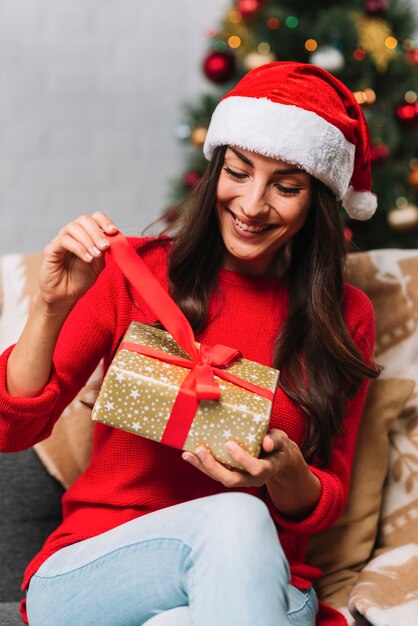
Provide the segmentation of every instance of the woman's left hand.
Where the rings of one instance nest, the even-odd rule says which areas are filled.
[[[194,454],[189,451],[183,452],[182,458],[190,463],[213,479],[219,481],[226,487],[235,488],[242,487],[263,486],[269,478],[292,467],[298,462],[301,455],[299,447],[290,439],[284,431],[272,429],[264,436],[262,443],[262,451],[259,459],[251,455],[234,441],[230,441],[225,444],[225,448],[232,458],[236,460],[245,470],[239,470],[229,469],[214,459],[208,449],[203,446],[199,446]]]

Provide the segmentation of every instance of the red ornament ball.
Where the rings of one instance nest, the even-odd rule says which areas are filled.
[[[406,58],[407,62],[414,66],[418,66],[418,49],[414,50],[410,50],[406,52]]]
[[[185,175],[183,179],[183,182],[185,186],[189,190],[195,186],[202,176],[201,172],[195,171],[190,171],[185,174]]]
[[[367,15],[371,17],[384,15],[387,11],[389,7],[389,3],[388,0],[365,0],[364,5],[364,10]]]
[[[370,156],[372,163],[380,163],[387,159],[390,153],[390,150],[388,146],[382,143],[371,147]]]
[[[207,78],[213,82],[219,84],[224,83],[231,79],[234,76],[236,67],[235,59],[233,55],[227,52],[211,52],[206,58],[203,63],[203,70]]]
[[[239,12],[244,20],[249,20],[253,18],[262,8],[263,0],[236,0],[236,8]]]
[[[404,102],[397,107],[396,112],[397,117],[399,121],[402,125],[410,127],[414,127],[418,125],[418,101],[414,103],[406,103]]]

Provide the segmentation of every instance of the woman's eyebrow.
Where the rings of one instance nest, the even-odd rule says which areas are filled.
[[[241,160],[247,165],[251,167],[255,167],[254,166],[253,162],[246,156],[234,147],[228,146],[231,151]],[[281,169],[278,169],[273,172],[273,174],[294,174],[303,173],[302,169],[296,168],[285,168]]]

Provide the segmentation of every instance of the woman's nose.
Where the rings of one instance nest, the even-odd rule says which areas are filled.
[[[242,199],[242,204],[241,208],[245,216],[249,218],[255,218],[264,216],[269,210],[269,205],[267,201],[267,194],[266,189],[261,186],[254,185],[252,188],[247,190],[247,192]]]

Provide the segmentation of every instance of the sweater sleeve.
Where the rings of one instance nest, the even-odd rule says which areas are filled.
[[[295,522],[283,517],[276,509],[267,491],[266,502],[273,518],[280,528],[291,533],[308,535],[320,532],[332,525],[342,513],[347,501],[358,430],[366,396],[369,380],[362,381],[355,396],[348,403],[344,423],[343,433],[335,439],[330,461],[327,467],[310,466],[311,471],[319,478],[322,488],[321,496],[314,510],[303,520]],[[374,312],[371,302],[363,292],[351,286],[346,286],[346,321],[354,341],[362,353],[366,363],[371,363],[374,344]]]
[[[49,381],[36,397],[29,398],[9,395],[6,385],[6,374],[8,358],[14,346],[7,349],[0,357],[0,452],[14,452],[26,449],[49,436],[56,421],[63,411],[87,381],[105,353],[111,349],[115,323],[114,298],[111,273],[108,264],[93,286],[79,301],[70,313],[62,328],[55,348]]]

